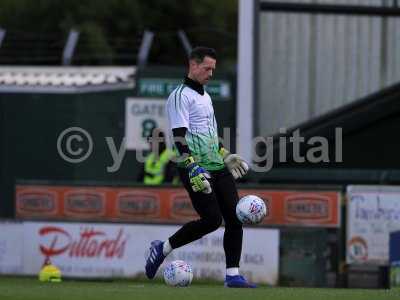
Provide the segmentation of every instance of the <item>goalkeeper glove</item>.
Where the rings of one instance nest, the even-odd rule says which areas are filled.
[[[207,180],[211,178],[211,177],[209,173],[203,168],[198,165],[194,160],[193,157],[189,156],[185,161],[186,167],[188,171],[191,186],[194,192],[198,192],[202,191],[204,193],[208,194],[212,192],[211,185],[209,181]]]
[[[248,172],[249,168],[248,164],[237,154],[232,154],[227,150],[225,148],[221,148],[219,152],[220,154],[223,158],[225,164],[235,179],[239,179],[243,177]]]

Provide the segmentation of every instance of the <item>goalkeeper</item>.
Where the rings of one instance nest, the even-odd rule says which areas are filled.
[[[167,115],[176,150],[180,159],[178,163],[180,178],[191,199],[193,206],[200,218],[184,225],[174,234],[163,242],[158,240],[151,242],[150,253],[146,263],[146,274],[148,278],[152,279],[167,255],[173,250],[194,241],[219,228],[223,217],[225,224],[225,230],[223,243],[226,259],[226,271],[225,286],[251,288],[256,286],[248,283],[244,277],[239,274],[239,264],[241,255],[243,234],[242,225],[236,216],[236,205],[239,199],[235,180],[245,175],[249,169],[247,163],[237,155],[229,153],[218,141],[217,126],[211,99],[204,87],[212,76],[216,65],[216,54],[214,49],[203,47],[197,47],[192,50],[189,59],[189,72],[183,83],[170,94],[166,106]]]

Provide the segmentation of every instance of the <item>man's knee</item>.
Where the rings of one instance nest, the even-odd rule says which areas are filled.
[[[208,233],[212,232],[216,230],[221,226],[222,222],[222,217],[218,215],[216,215],[211,217],[210,217],[203,220],[205,228],[205,229],[207,232]]]
[[[243,224],[237,219],[235,220],[233,220],[225,221],[225,228],[228,230],[237,231],[241,231],[243,227]]]

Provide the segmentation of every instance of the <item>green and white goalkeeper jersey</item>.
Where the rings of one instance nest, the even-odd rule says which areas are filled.
[[[224,169],[224,163],[219,151],[219,143],[217,129],[217,124],[211,99],[209,95],[205,90],[203,95],[202,95],[185,84],[181,84],[169,95],[166,107],[168,118],[170,135],[172,136],[172,129],[183,127],[187,128],[187,132],[185,137],[190,150],[197,163],[204,168],[209,171]],[[178,156],[179,152],[175,149]]]

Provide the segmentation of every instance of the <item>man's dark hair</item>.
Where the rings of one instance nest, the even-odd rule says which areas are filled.
[[[197,63],[201,63],[204,59],[206,56],[210,57],[214,59],[217,59],[216,55],[216,51],[212,48],[204,47],[196,47],[194,48],[193,48],[190,54],[189,59],[192,60],[194,59]]]

